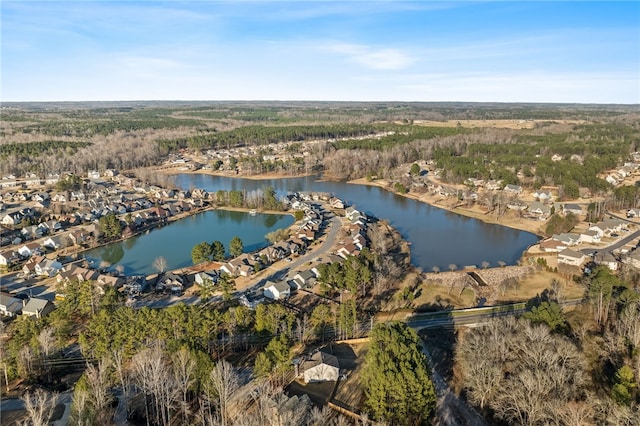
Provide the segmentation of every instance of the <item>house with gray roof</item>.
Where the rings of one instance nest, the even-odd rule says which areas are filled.
[[[288,298],[290,295],[290,288],[288,283],[284,281],[275,282],[267,281],[264,287],[264,296],[273,300],[279,300]]]
[[[0,315],[8,317],[13,317],[20,314],[22,310],[23,306],[23,301],[20,299],[14,297],[8,293],[0,292]]]
[[[309,359],[302,363],[302,367],[304,380],[305,383],[312,383],[332,381],[337,381],[339,377],[339,362],[337,357],[322,351],[316,351]]]
[[[23,316],[33,316],[39,319],[47,315],[55,309],[54,304],[50,301],[45,299],[37,298],[30,298],[23,308],[22,313]]]

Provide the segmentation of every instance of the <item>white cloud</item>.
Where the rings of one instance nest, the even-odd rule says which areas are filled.
[[[344,55],[350,61],[364,66],[371,69],[378,70],[395,70],[404,69],[410,66],[415,62],[414,58],[398,49],[392,48],[373,48],[368,46],[352,44],[334,44],[327,47],[328,50]]]

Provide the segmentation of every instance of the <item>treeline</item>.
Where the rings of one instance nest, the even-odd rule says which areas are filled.
[[[254,209],[260,208],[261,209],[281,211],[286,210],[286,206],[277,198],[276,193],[273,187],[269,186],[263,189],[259,189],[250,191],[244,190],[218,190],[215,194],[215,198],[217,205],[221,206],[240,207]]]
[[[165,139],[157,141],[162,154],[186,148],[197,149],[226,148],[240,146],[263,145],[273,143],[303,141],[315,139],[331,139],[364,136],[374,134],[385,129],[380,125],[340,124],[333,125],[285,126],[274,127],[253,125],[241,127],[228,131],[197,135],[169,140]]]
[[[413,141],[420,140],[427,140],[439,137],[453,136],[453,135],[469,133],[469,129],[462,128],[442,127],[431,127],[417,126],[405,127],[397,126],[390,130],[391,133],[377,138],[359,139],[345,140],[332,142],[332,146],[336,149],[357,149],[380,150],[398,145],[406,144]]]
[[[91,146],[91,142],[75,142],[55,140],[49,140],[47,141],[41,141],[21,143],[14,143],[0,144],[0,159],[7,160],[11,156],[15,156],[22,161],[45,154],[51,156],[73,155],[79,149],[84,147]]]
[[[72,137],[88,137],[98,135],[108,135],[120,131],[131,132],[149,129],[159,130],[160,129],[176,129],[182,127],[193,127],[202,126],[204,122],[193,119],[180,119],[161,115],[136,118],[132,117],[123,117],[115,116],[104,120],[62,121],[57,120],[44,122],[25,126],[21,128],[22,133],[37,133],[50,136],[59,137],[65,136]]]

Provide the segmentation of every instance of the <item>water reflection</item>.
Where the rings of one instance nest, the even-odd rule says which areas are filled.
[[[533,234],[493,224],[487,224],[475,219],[463,216],[404,197],[394,194],[375,186],[355,185],[342,182],[331,182],[317,181],[314,177],[256,180],[193,174],[175,176],[176,185],[186,189],[191,185],[213,192],[220,190],[243,189],[249,191],[272,186],[280,197],[288,192],[307,191],[327,192],[336,195],[354,205],[360,210],[386,220],[402,234],[411,244],[412,263],[426,270],[431,270],[434,265],[448,271],[448,264],[464,265],[481,264],[484,260],[496,265],[499,260],[511,264],[516,263],[523,251],[539,239]]]

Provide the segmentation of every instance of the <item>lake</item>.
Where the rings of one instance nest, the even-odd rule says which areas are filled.
[[[353,205],[358,209],[378,218],[387,220],[411,245],[412,264],[430,272],[435,265],[442,270],[448,270],[450,264],[455,264],[458,269],[468,265],[480,265],[485,261],[496,267],[501,260],[507,264],[516,264],[524,251],[540,239],[534,234],[498,225],[485,223],[479,220],[460,215],[411,199],[397,195],[378,187],[337,182],[319,181],[314,177],[307,177],[257,180],[214,176],[203,174],[180,174],[173,177],[176,185],[182,189],[201,188],[211,192],[219,190],[254,190],[272,186],[280,196],[288,192],[307,191],[327,192],[337,196]]]
[[[124,273],[128,275],[147,275],[157,272],[152,265],[156,257],[163,256],[167,261],[168,270],[192,266],[191,253],[193,246],[203,241],[210,243],[218,239],[223,243],[228,253],[230,239],[237,236],[243,241],[245,252],[258,250],[267,246],[266,234],[280,228],[286,228],[294,222],[294,218],[288,214],[257,214],[253,216],[244,212],[221,210],[213,210],[204,212],[182,219],[160,228],[156,228],[150,232],[86,252],[84,256],[95,264],[105,261],[112,265],[111,269],[120,264],[125,267]]]

